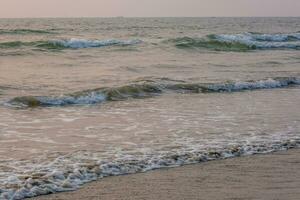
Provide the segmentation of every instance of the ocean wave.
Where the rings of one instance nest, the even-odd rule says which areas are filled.
[[[80,105],[93,104],[100,103],[106,101],[113,101],[124,100],[130,98],[141,98],[150,97],[158,94],[162,92],[159,86],[150,84],[142,83],[144,84],[133,84],[119,87],[107,88],[101,88],[72,93],[73,94],[68,94],[54,97],[40,96],[29,96],[17,97],[13,99],[8,102],[9,105],[18,106],[36,107],[41,106],[55,106],[76,105]]]
[[[227,34],[215,35],[211,35],[212,37],[221,38],[225,40],[236,41],[234,40],[249,41],[268,42],[283,42],[296,41],[300,41],[300,32],[296,33],[278,34],[265,34],[257,33],[245,32],[247,33],[235,34],[231,34],[233,35]]]
[[[7,48],[18,48],[27,44],[26,42],[16,41],[13,41],[9,42],[4,42],[0,43],[0,48],[4,49]]]
[[[289,49],[300,50],[300,33],[278,34],[266,34],[252,33],[246,32],[248,33],[232,34],[214,34],[201,38],[184,37],[168,40],[176,44],[174,45],[179,48],[201,48],[214,50],[219,51],[244,51],[270,49]]]
[[[247,51],[256,49],[255,46],[250,46],[246,44],[244,44],[240,42],[233,42],[219,41],[215,39],[203,38],[202,38],[201,38],[181,37],[183,38],[178,38],[170,40],[173,44],[174,43],[177,48],[186,49],[190,49],[199,48],[208,49],[216,51]]]
[[[72,48],[76,49],[81,48],[103,47],[104,46],[112,46],[116,45],[121,46],[125,46],[137,44],[141,42],[141,40],[124,40],[126,41],[112,39],[108,40],[93,40],[79,39],[73,38],[69,40],[57,40],[49,41],[50,44],[57,46],[62,46],[66,48]]]
[[[71,191],[79,188],[82,184],[106,177],[120,175],[139,173],[161,168],[173,167],[210,161],[255,154],[260,154],[300,147],[300,138],[296,138],[287,140],[268,142],[253,144],[243,144],[227,146],[215,149],[203,149],[183,150],[176,152],[155,153],[138,156],[138,155],[133,156],[126,153],[116,155],[114,160],[109,161],[98,159],[96,153],[81,152],[77,152],[70,155],[61,156],[50,162],[41,164],[27,163],[29,164],[22,163],[20,172],[12,173],[8,176],[1,178],[0,199],[7,200],[19,200],[27,198],[59,192]]]
[[[142,40],[117,40],[113,39],[105,40],[93,40],[79,39],[74,38],[70,39],[60,40],[38,41],[26,42],[18,41],[4,42],[0,43],[0,48],[4,49],[23,48],[29,47],[30,48],[46,49],[51,50],[69,49],[90,48],[102,47],[111,46],[125,46],[134,45],[142,42],[140,41]]]
[[[6,34],[11,35],[11,34],[16,35],[21,34],[19,35],[32,34],[53,34],[55,33],[49,30],[44,30],[28,29],[0,29],[0,35]]]
[[[10,106],[23,107],[59,106],[74,105],[85,105],[101,103],[105,101],[114,101],[138,98],[144,98],[157,96],[164,92],[169,91],[181,93],[207,93],[230,92],[237,92],[247,90],[268,89],[285,87],[295,85],[300,85],[300,78],[294,77],[278,77],[276,78],[271,78],[262,80],[242,81],[218,83],[188,83],[180,81],[167,81],[147,80],[143,80],[127,85],[118,87],[106,88],[101,88],[72,93],[59,96],[23,96],[14,98],[6,104]]]

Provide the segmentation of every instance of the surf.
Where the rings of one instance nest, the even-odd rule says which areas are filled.
[[[16,97],[7,102],[7,105],[17,107],[38,107],[57,106],[80,105],[89,105],[101,103],[109,101],[118,101],[132,99],[155,97],[169,91],[179,93],[227,93],[265,89],[273,89],[291,86],[300,85],[300,78],[296,77],[276,77],[274,78],[269,78],[260,80],[238,81],[232,81],[217,83],[189,83],[181,81],[171,81],[141,80],[124,86],[101,88],[81,91],[69,94],[65,94],[57,96],[26,96]]]
[[[4,42],[0,43],[0,48],[3,49],[11,49],[26,48],[30,48],[54,50],[72,49],[91,48],[95,48],[113,46],[127,46],[134,45],[138,44],[142,42],[141,40],[119,40],[115,39],[101,40],[94,40],[82,39],[73,38],[69,39],[60,39],[44,41],[16,41]]]
[[[300,50],[300,33],[274,34],[266,34],[246,32],[247,33],[231,34],[211,34],[204,37],[182,37],[169,40],[169,42],[173,43],[177,48],[186,49],[199,48],[212,50],[217,51],[230,51],[241,52],[257,50],[277,50],[281,49],[290,50]]]

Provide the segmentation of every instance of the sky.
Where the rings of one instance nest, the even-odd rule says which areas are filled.
[[[223,16],[300,16],[300,0],[0,0],[0,18],[43,17],[114,17],[118,16],[131,17],[201,17],[210,16],[214,17]]]

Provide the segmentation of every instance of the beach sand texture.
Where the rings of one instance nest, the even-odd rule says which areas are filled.
[[[163,199],[184,200],[182,199],[213,200],[255,200],[300,200],[300,149],[291,150],[264,155],[259,155],[236,158],[185,166],[176,168],[157,170],[146,173],[105,178],[101,180],[87,185],[75,192],[62,193],[34,198],[31,200],[80,200],[84,199],[93,200],[115,200],[119,199],[126,200],[154,200]]]

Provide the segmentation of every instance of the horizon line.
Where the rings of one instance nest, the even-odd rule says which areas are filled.
[[[69,19],[88,18],[300,18],[300,14],[299,16],[80,16],[71,16],[65,17],[59,16],[55,17],[53,16],[45,17],[47,16],[39,17],[0,17],[0,19]]]

